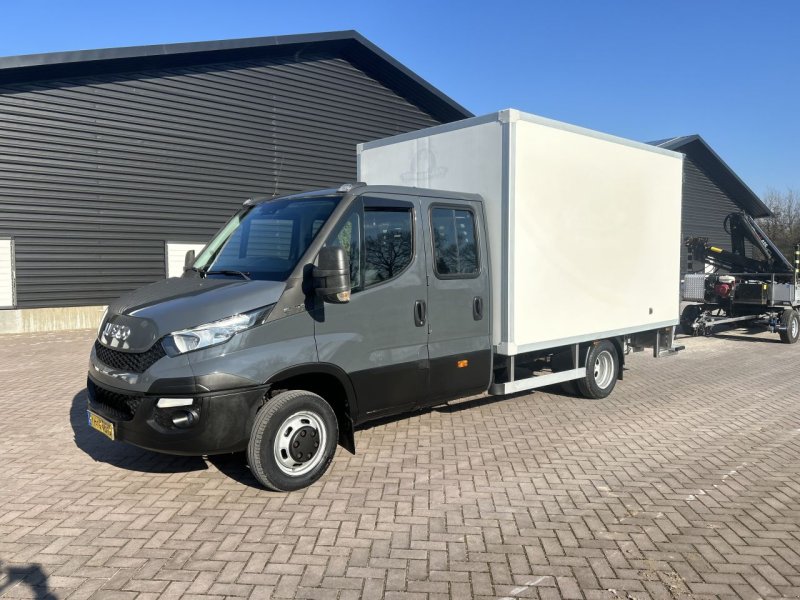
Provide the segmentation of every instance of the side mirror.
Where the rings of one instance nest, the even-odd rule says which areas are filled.
[[[351,285],[348,255],[342,247],[324,247],[320,252],[317,266],[313,267],[312,274],[316,295],[328,303],[349,303]]]
[[[184,271],[188,269],[192,266],[195,261],[195,250],[192,249],[187,251],[185,255],[184,266]]]

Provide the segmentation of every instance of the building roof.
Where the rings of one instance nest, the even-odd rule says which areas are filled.
[[[728,194],[733,201],[749,214],[754,217],[764,217],[771,216],[772,212],[761,200],[738,176],[707,143],[700,135],[695,134],[648,142],[652,145],[683,153],[690,157],[714,182],[721,189]]]
[[[294,57],[313,52],[329,52],[342,56],[443,122],[449,122],[473,116],[469,111],[376,46],[355,30],[321,33],[213,41],[61,52],[5,57],[0,57],[0,84],[34,81],[48,79],[61,79],[106,73],[121,73],[148,69],[195,65],[260,58]]]

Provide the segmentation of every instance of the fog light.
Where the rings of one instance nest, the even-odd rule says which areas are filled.
[[[188,428],[194,425],[198,421],[199,417],[197,412],[193,410],[186,411],[182,410],[174,412],[171,417],[173,425],[178,428]]]
[[[193,403],[193,398],[160,398],[157,402],[157,408],[171,408],[187,406],[191,406]]]

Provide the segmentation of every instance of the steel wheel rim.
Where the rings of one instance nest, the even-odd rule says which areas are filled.
[[[614,376],[614,361],[609,351],[605,350],[597,355],[594,365],[593,374],[596,385],[601,389],[606,389],[612,383]]]
[[[284,473],[291,476],[300,476],[309,472],[319,465],[325,454],[324,450],[327,438],[327,431],[321,418],[313,412],[301,411],[290,416],[283,422],[278,430],[273,447],[275,461],[279,469]],[[302,444],[307,443],[306,438],[311,439],[316,438],[316,446],[313,451],[311,458],[301,461],[292,456],[292,450],[298,451],[294,443]],[[301,439],[298,434],[305,430],[306,434]]]
[[[799,318],[793,318],[792,320],[791,318],[790,333],[791,337],[794,338],[798,336],[798,329],[800,322]]]

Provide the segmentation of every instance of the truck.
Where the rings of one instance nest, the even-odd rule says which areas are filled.
[[[682,155],[511,109],[358,146],[358,183],[278,197],[251,197],[198,254],[188,252],[183,277],[166,279],[131,292],[109,305],[91,352],[87,386],[89,425],[110,438],[167,454],[206,455],[244,451],[253,476],[268,489],[288,492],[310,485],[326,472],[338,445],[355,453],[355,428],[375,419],[416,411],[480,393],[503,395],[559,384],[591,400],[607,397],[622,377],[626,354],[651,348],[655,357],[677,351],[673,338],[678,324]]]

